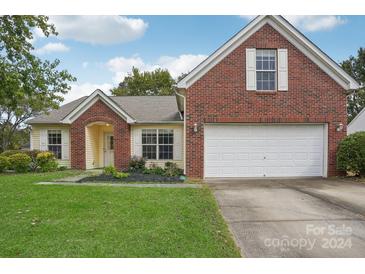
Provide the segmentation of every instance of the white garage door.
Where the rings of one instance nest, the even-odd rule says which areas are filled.
[[[324,125],[215,125],[207,124],[205,127],[204,172],[206,177],[284,177],[307,176],[324,176]]]

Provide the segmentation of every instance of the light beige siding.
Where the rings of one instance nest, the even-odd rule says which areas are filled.
[[[40,150],[40,133],[42,129],[47,130],[69,130],[69,126],[67,125],[61,125],[43,124],[41,125],[32,125],[32,129],[30,139],[31,145],[31,149],[35,149]],[[71,163],[70,160],[58,160],[59,165],[62,166],[69,168],[71,167]],[[69,148],[69,155],[71,155],[70,150],[70,145]]]
[[[86,169],[100,168],[104,167],[104,139],[105,133],[113,133],[113,126],[108,126],[97,124],[86,126],[85,130],[86,152]]]
[[[86,145],[85,143],[86,161],[86,169],[91,169],[100,167],[99,166],[99,128],[100,127],[96,126],[85,127],[85,137]]]
[[[174,129],[174,160],[153,160],[147,161],[147,166],[152,165],[150,164],[155,164],[159,166],[164,167],[165,163],[171,161],[169,162],[174,162],[181,168],[183,168],[183,155],[184,157],[183,148],[183,124],[173,124],[175,125],[167,124],[157,124],[153,125],[135,125],[131,126],[131,155],[142,156],[140,147],[141,145],[141,129]],[[136,139],[139,138],[139,140]],[[178,159],[175,158],[178,157]]]

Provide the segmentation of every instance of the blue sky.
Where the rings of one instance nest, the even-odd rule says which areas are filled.
[[[152,70],[158,67],[168,68],[174,77],[190,70],[246,25],[254,17],[250,16],[52,16],[50,19],[55,25],[60,36],[44,38],[37,30],[33,42],[37,56],[51,60],[57,58],[61,60],[61,67],[70,71],[79,80],[72,86],[72,90],[66,97],[66,102],[91,93],[97,88],[101,88],[105,91],[114,86],[129,72],[132,66],[138,67],[142,70]],[[359,47],[365,47],[365,16],[288,16],[287,19],[291,22],[318,46],[337,62],[341,61],[356,53]]]

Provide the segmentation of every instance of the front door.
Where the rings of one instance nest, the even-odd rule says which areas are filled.
[[[105,133],[104,142],[104,166],[114,166],[114,137],[112,133]]]

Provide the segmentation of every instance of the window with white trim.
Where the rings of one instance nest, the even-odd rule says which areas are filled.
[[[62,157],[62,137],[61,130],[48,130],[48,150],[54,153],[54,154],[57,159],[61,159]]]
[[[149,160],[173,160],[173,151],[174,135],[172,129],[142,129],[142,156]]]
[[[272,91],[276,90],[276,50],[268,49],[257,49],[256,52],[256,89],[259,91]]]

